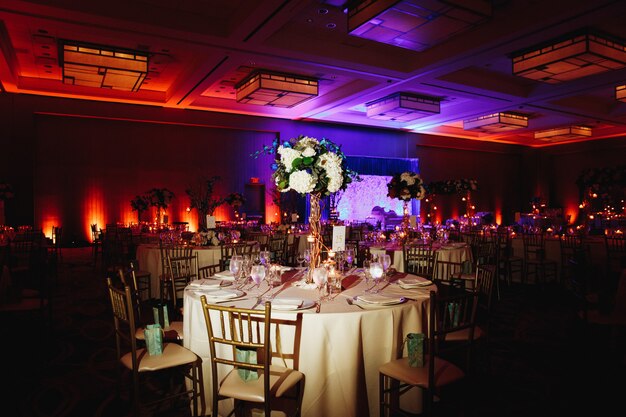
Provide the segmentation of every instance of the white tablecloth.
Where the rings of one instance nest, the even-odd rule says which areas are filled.
[[[150,272],[151,276],[151,298],[159,298],[159,277],[161,273],[161,256],[159,246],[151,244],[140,244],[137,248],[136,255],[139,266],[139,269]],[[200,246],[193,249],[192,254],[198,254],[198,266],[200,267],[219,263],[221,256],[221,251],[219,246]]]
[[[322,303],[320,314],[315,314],[315,308],[299,311],[272,311],[272,318],[288,318],[302,313],[302,330],[299,355],[300,361],[299,369],[306,377],[302,416],[307,417],[332,416],[378,416],[378,366],[397,357],[407,333],[426,332],[429,290],[436,288],[431,286],[410,290],[402,290],[395,282],[386,287],[381,294],[390,295],[403,295],[417,300],[389,306],[377,306],[372,309],[363,310],[356,306],[347,304],[346,297],[363,294],[366,284],[361,280],[331,300]],[[210,353],[204,317],[197,288],[187,287],[184,298],[184,345],[204,359],[203,371],[206,399],[209,409],[211,402],[211,382]],[[276,298],[301,298],[317,300],[317,290],[293,286],[295,279],[278,288],[282,290]],[[281,333],[283,351],[289,352],[293,345],[293,339]],[[243,307],[250,307],[256,302],[254,298],[227,304]],[[255,288],[249,292],[254,296],[258,293]],[[268,288],[262,284],[261,290]]]

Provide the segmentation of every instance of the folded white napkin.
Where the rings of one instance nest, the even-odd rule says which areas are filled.
[[[397,282],[401,288],[408,289],[412,288],[416,288],[428,286],[433,284],[432,281],[428,280],[424,278],[420,279],[421,278],[404,278],[397,280]]]
[[[223,271],[215,273],[214,276],[215,277],[222,279],[230,280],[234,280],[235,279],[233,273],[227,270],[228,271]]]
[[[401,303],[405,301],[404,297],[397,297],[387,296],[375,294],[368,295],[359,295],[356,300],[364,303],[382,305],[388,305]]]
[[[296,310],[303,305],[303,299],[273,299],[272,302],[272,309],[279,310]]]
[[[195,280],[190,282],[187,286],[194,288],[201,288],[205,289],[216,288],[216,289],[221,287],[222,281],[218,279],[198,279],[200,280]]]
[[[235,298],[241,295],[239,292],[226,290],[221,290],[217,289],[219,290],[215,290],[203,292],[201,294],[205,295],[210,298],[214,298],[227,299]]]

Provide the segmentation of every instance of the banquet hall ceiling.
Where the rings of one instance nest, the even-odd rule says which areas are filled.
[[[22,1],[4,0],[0,1],[0,91],[177,108],[388,128],[406,131],[538,147],[626,135],[626,103],[616,99],[616,86],[626,83],[626,67],[554,84],[513,75],[511,55],[580,30],[592,30],[626,42],[626,1],[553,0],[549,1],[484,0],[456,1],[465,4],[487,2],[491,14],[466,32],[453,34],[418,51],[348,34],[348,3],[344,0],[115,0],[104,2],[64,0]],[[148,75],[137,92],[64,84],[58,49],[60,39],[139,50],[149,53]],[[301,75],[319,80],[319,95],[296,106],[285,108],[236,102],[235,86],[256,69]],[[366,116],[366,103],[400,92],[437,98],[440,111],[409,121],[382,120]],[[493,132],[464,130],[462,121],[500,112],[513,112],[528,118],[528,128]],[[591,128],[591,137],[549,141],[534,138],[534,132],[572,125]]]

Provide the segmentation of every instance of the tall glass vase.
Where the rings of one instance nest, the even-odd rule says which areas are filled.
[[[320,218],[321,220],[321,214],[320,201],[321,195],[318,193],[312,193],[310,196],[310,210],[309,223],[310,235],[312,238],[310,252],[311,250],[309,273],[307,277],[307,282],[312,282],[311,270],[312,271],[321,264],[321,256],[323,241]]]

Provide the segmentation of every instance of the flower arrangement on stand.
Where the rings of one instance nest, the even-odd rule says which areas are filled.
[[[157,208],[157,214],[156,218],[157,224],[165,223],[161,217],[161,210],[165,213],[171,201],[175,196],[173,192],[166,188],[152,188],[146,193],[146,197],[148,198],[150,206]]]
[[[141,214],[149,209],[150,205],[150,200],[148,196],[144,195],[138,195],[130,201],[131,207],[133,211],[137,211],[138,217],[138,223],[142,222],[141,221]]]
[[[214,196],[215,183],[221,179],[219,176],[213,176],[209,177],[200,177],[194,183],[187,187],[185,191],[190,200],[190,209],[196,209],[198,212],[198,230],[201,231],[206,230],[206,219],[207,215],[213,215],[215,209],[225,202],[223,198]]]
[[[245,203],[245,199],[243,195],[242,194],[237,192],[234,192],[230,194],[223,200],[227,203],[232,206],[234,211],[236,220],[239,220],[239,210],[241,206]]]
[[[353,180],[359,180],[358,173],[347,168],[346,158],[340,146],[325,138],[321,140],[311,137],[301,135],[281,143],[276,137],[271,146],[267,146],[252,155],[256,158],[262,154],[271,154],[275,156],[275,160],[272,166],[273,172],[272,177],[278,190],[283,193],[293,190],[302,195],[310,195],[310,210],[309,223],[311,250],[310,271],[320,265],[322,249],[329,250],[323,243],[321,224],[321,213],[320,202],[321,198],[341,190],[345,190]],[[307,281],[311,281],[312,277],[308,276]]]
[[[409,204],[412,199],[422,199],[426,196],[426,191],[423,185],[423,182],[419,174],[409,171],[401,173],[397,173],[393,175],[391,180],[387,185],[388,192],[387,196],[390,198],[395,198],[403,201],[403,219],[401,225],[401,239],[403,240],[407,238],[409,234]]]

